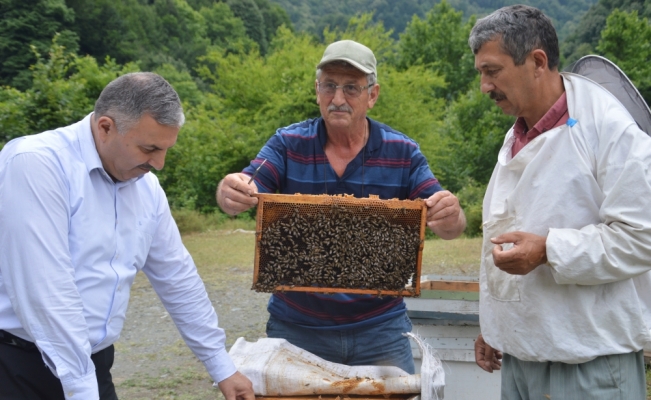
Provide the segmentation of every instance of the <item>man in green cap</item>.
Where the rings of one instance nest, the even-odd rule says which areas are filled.
[[[220,182],[217,192],[217,202],[226,213],[234,215],[254,207],[258,203],[252,193],[352,194],[356,197],[368,197],[371,193],[383,199],[426,199],[428,228],[444,239],[452,239],[460,235],[465,227],[465,217],[455,196],[441,187],[429,168],[427,161],[414,141],[398,131],[367,117],[367,113],[375,104],[380,94],[374,53],[367,47],[351,40],[342,40],[329,45],[317,66],[315,86],[316,100],[322,116],[278,129],[247,168],[241,172],[228,175]],[[327,295],[298,292],[272,294],[268,307],[270,317],[267,326],[268,337],[282,338],[329,361],[350,365],[396,365],[409,373],[414,373],[414,365],[409,340],[401,334],[412,330],[403,299],[399,297],[341,294]],[[266,161],[251,183],[250,178],[265,159]]]

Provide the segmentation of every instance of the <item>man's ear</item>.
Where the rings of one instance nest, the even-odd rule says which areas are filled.
[[[376,83],[372,88],[369,96],[368,103],[368,109],[372,109],[377,101],[380,91],[380,85]]]
[[[117,134],[117,128],[114,121],[110,117],[106,116],[100,116],[95,123],[95,125],[97,128],[98,135],[98,139],[103,142],[105,142],[110,138],[112,134]]]
[[[320,100],[318,94],[319,94],[318,89],[318,80],[315,80],[315,86],[316,102],[319,106],[320,104]]]
[[[544,50],[540,49],[534,49],[531,53],[531,58],[532,56],[535,66],[535,70],[537,75],[538,75],[549,69],[548,66],[548,59],[546,54]]]

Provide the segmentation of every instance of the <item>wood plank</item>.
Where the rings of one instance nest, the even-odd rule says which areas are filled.
[[[291,291],[319,293],[328,294],[341,293],[364,294],[368,294],[380,296],[405,296],[410,297],[417,296],[417,289],[420,293],[418,286],[415,288],[406,289],[398,291],[394,290],[361,289],[345,288],[321,287],[317,287],[309,286],[305,287],[301,286],[289,286],[283,285],[275,287],[278,292],[291,292]]]
[[[449,291],[472,292],[479,292],[479,283],[470,281],[425,281],[421,283],[421,290],[438,290]]]

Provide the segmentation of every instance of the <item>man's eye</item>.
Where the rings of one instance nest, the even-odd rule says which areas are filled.
[[[336,91],[337,85],[336,85],[332,83],[326,83],[326,85],[325,86],[328,91]]]
[[[358,87],[356,85],[348,84],[349,85],[344,85],[344,91],[351,93],[356,92],[358,91]]]

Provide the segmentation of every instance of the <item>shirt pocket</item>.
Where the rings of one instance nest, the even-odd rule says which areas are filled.
[[[144,266],[152,244],[155,235],[158,227],[158,220],[150,217],[143,216],[136,218],[135,225],[136,240],[134,244],[134,266],[140,271]]]

